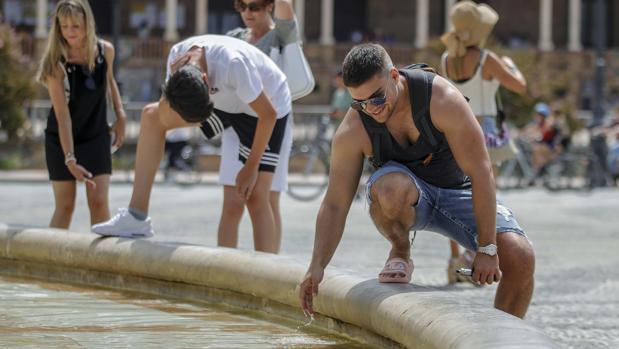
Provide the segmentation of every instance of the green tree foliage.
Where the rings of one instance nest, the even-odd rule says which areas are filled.
[[[16,44],[15,38],[10,28],[6,26],[0,25],[0,130],[6,132],[9,142],[16,142],[22,134],[27,121],[24,106],[25,102],[33,98],[36,93],[33,70],[26,60],[22,56]]]

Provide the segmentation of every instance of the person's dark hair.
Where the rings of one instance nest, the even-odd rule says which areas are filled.
[[[213,104],[210,100],[209,87],[202,77],[202,73],[200,69],[194,65],[185,65],[171,75],[162,88],[164,98],[169,102],[170,106],[174,111],[178,112],[185,121],[192,123],[203,122],[212,112],[214,108]]]
[[[376,44],[362,44],[353,47],[349,53],[345,57],[342,68],[344,84],[348,87],[357,87],[369,80],[375,75],[389,69],[393,66],[391,59],[384,48],[380,45]]]

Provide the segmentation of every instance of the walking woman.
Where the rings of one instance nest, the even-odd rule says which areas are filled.
[[[37,80],[47,87],[52,104],[45,132],[45,144],[46,160],[55,200],[55,208],[49,227],[68,229],[75,208],[76,182],[86,182],[86,191],[91,224],[110,219],[108,203],[108,191],[111,172],[111,131],[114,135],[114,146],[118,147],[123,143],[126,117],[122,106],[118,87],[114,79],[112,65],[114,58],[114,47],[109,43],[97,38],[92,11],[87,1],[81,0],[62,0],[57,3],[54,12],[46,50],[41,61]],[[117,116],[116,122],[110,130],[106,118],[106,97],[109,93]]]
[[[498,88],[502,86],[516,93],[522,94],[526,92],[526,80],[511,59],[506,56],[500,58],[493,52],[483,48],[485,42],[499,18],[498,14],[487,4],[477,4],[471,1],[461,1],[452,7],[450,17],[454,29],[440,37],[447,49],[442,58],[442,72],[469,100],[470,105],[480,124],[484,133],[487,148],[496,173],[496,165],[515,156],[515,152],[504,131],[498,129],[496,120],[497,114],[496,95]],[[451,257],[447,271],[449,283],[458,281],[456,269],[472,265],[474,253],[470,251],[460,254],[458,246],[455,242],[451,241]]]

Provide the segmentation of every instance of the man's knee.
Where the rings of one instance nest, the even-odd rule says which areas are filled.
[[[372,185],[371,192],[372,201],[378,205],[383,215],[387,218],[394,219],[400,216],[404,209],[410,209],[415,202],[417,201],[419,194],[414,184],[409,177],[402,174],[395,173],[380,178]]]
[[[155,127],[159,128],[163,127],[160,119],[158,109],[159,111],[158,103],[151,103],[146,105],[142,110],[140,122],[142,127]]]
[[[497,239],[499,244],[499,254],[500,266],[505,276],[511,276],[524,279],[533,277],[535,269],[535,254],[531,244],[524,236],[514,233],[502,233],[497,235]]]

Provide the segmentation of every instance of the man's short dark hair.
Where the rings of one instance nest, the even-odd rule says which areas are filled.
[[[384,48],[380,45],[376,44],[363,44],[353,47],[346,56],[343,63],[343,78],[344,84],[348,87],[357,87],[369,80],[376,74],[390,69],[393,65],[391,59]]]
[[[163,96],[169,103],[171,108],[178,113],[186,121],[190,123],[196,123],[205,121],[208,116],[212,113],[214,106],[210,100],[209,87],[203,79],[201,70],[194,65],[185,65],[171,75],[163,87]]]

